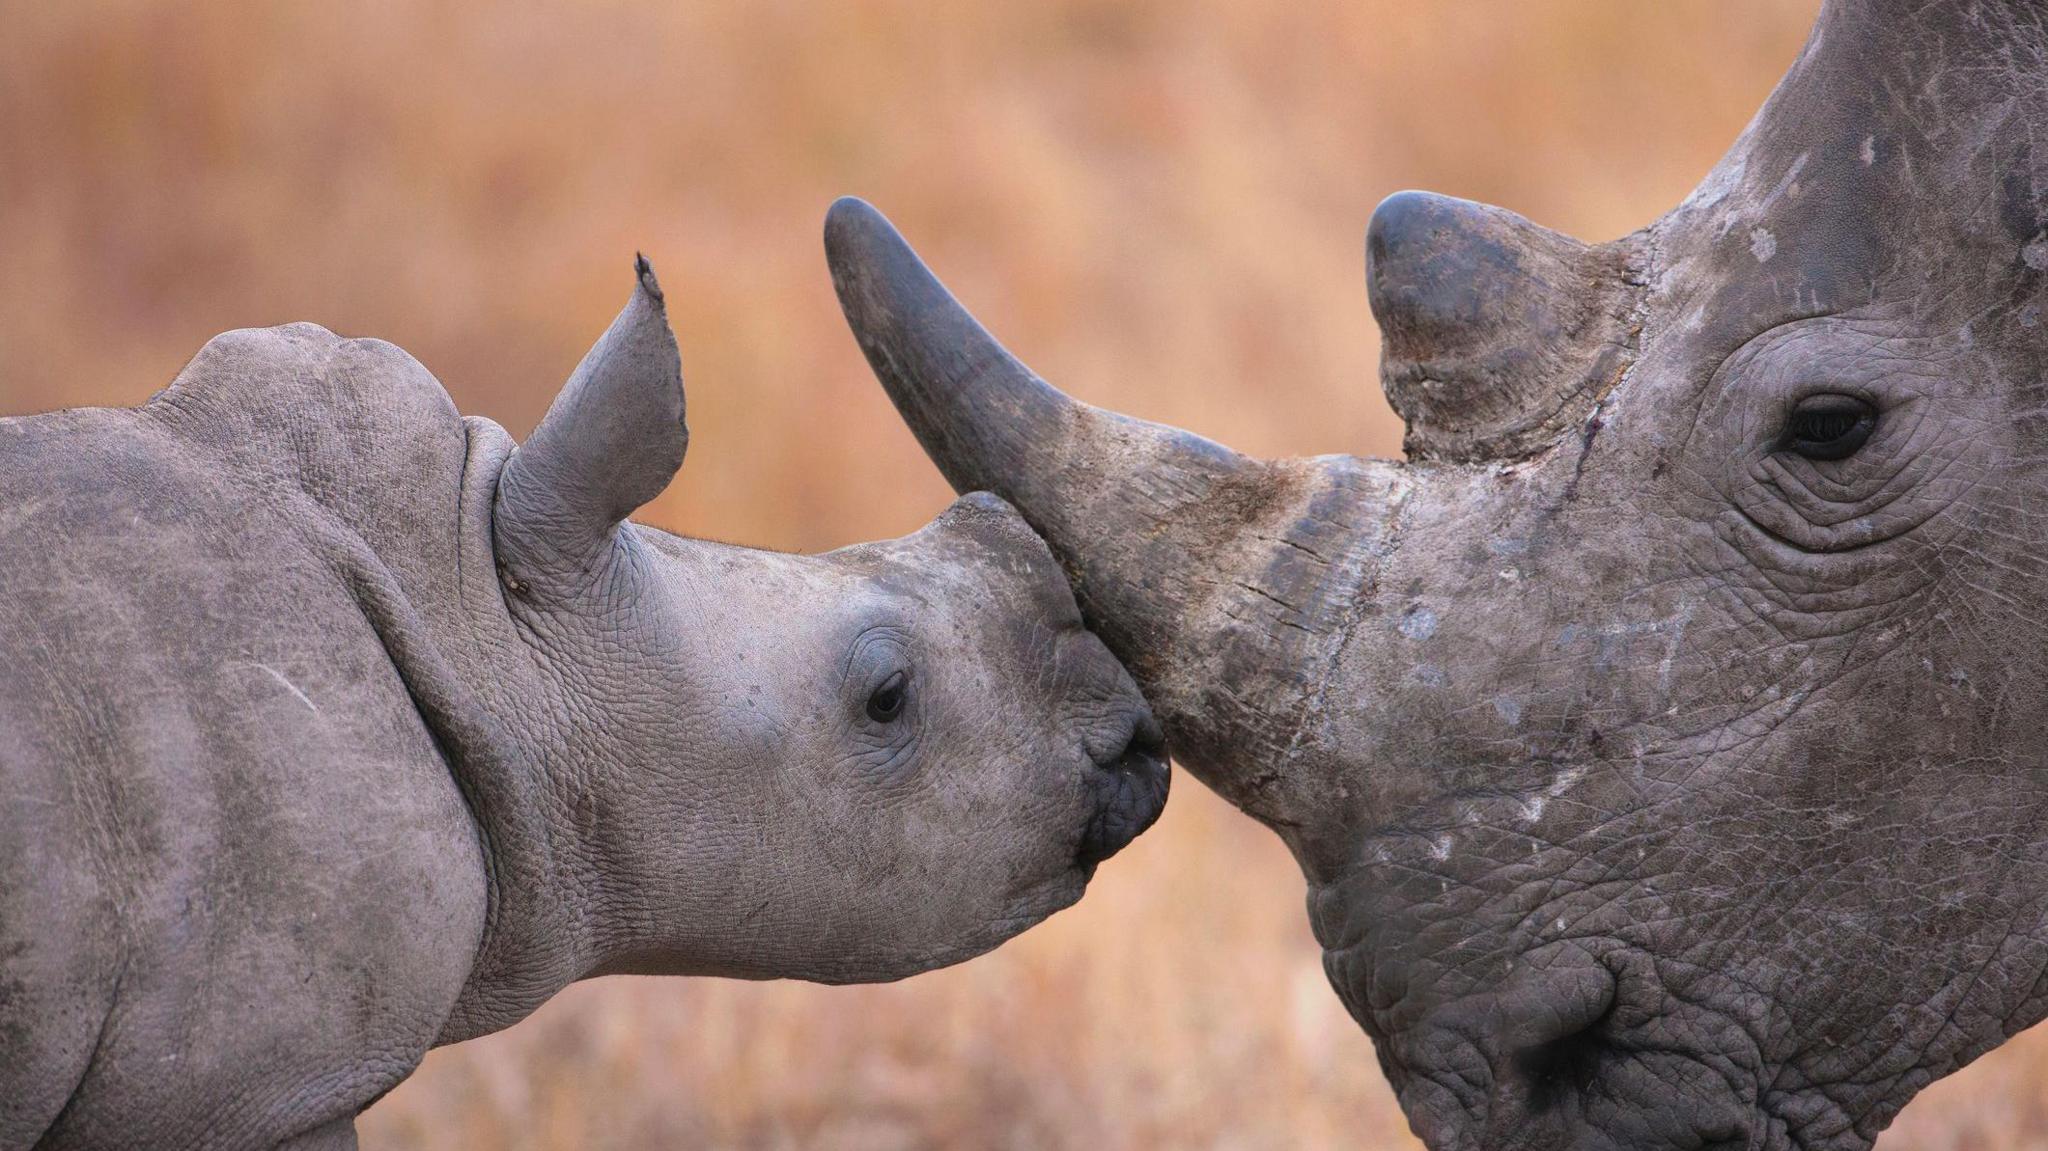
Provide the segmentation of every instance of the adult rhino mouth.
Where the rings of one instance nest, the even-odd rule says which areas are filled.
[[[1333,883],[1311,887],[1310,913],[1334,987],[1372,1037],[1418,1137],[1438,1151],[1776,1151],[1829,1146],[1856,1121],[1819,1082],[1843,1079],[1824,1053],[1801,1053],[1795,1032],[1766,999],[1772,976],[1740,962],[1718,944],[1689,945],[1676,928],[1741,914],[1738,905],[1710,904],[1634,857],[1638,847],[1657,860],[1668,848],[1650,832],[1621,835],[1618,844],[1581,852],[1572,828],[1554,822],[1537,833],[1501,811],[1465,805],[1458,826],[1439,830],[1420,812],[1398,831],[1367,839],[1360,864]]]
[[[1170,784],[1163,732],[1148,712],[1139,718],[1123,748],[1111,758],[1094,762],[1085,779],[1094,804],[1076,853],[1075,863],[1090,874],[1096,865],[1112,856],[1149,828],[1162,813]]]
[[[1426,1023],[1382,1040],[1400,1063],[1392,1075],[1411,1123],[1428,1146],[1456,1151],[1772,1151],[1806,1145],[1793,1138],[1789,1121],[1766,1112],[1752,1050],[1739,1038],[1731,1043],[1732,1023],[1711,1006],[1690,1004],[1672,1012],[1665,990],[1648,979],[1602,969],[1604,964],[1651,966],[1646,956],[1623,956],[1618,948],[1597,960],[1598,945],[1545,948],[1518,958],[1514,972],[1499,985],[1438,1008]]]

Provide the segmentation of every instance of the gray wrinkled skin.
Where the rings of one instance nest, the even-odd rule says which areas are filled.
[[[1190,435],[1079,405],[1030,376],[957,307],[871,208],[844,201],[826,231],[843,305],[894,400],[952,482],[1002,493],[1050,540],[1075,582],[1085,615],[1133,669],[1190,769],[1285,838],[1309,878],[1309,910],[1335,989],[1371,1035],[1414,1127],[1432,1148],[1863,1148],[1916,1091],[2048,1014],[2048,405],[2048,8],[2018,0],[1830,0],[1804,53],[1757,119],[1691,198],[1641,233],[1589,248],[1496,209],[1409,192],[1382,205],[1367,238],[1371,300],[1386,337],[1383,386],[1409,425],[1410,462],[1248,459]],[[1795,407],[1818,395],[1847,395],[1878,412],[1867,442],[1838,459],[1812,458],[1796,445]]]
[[[487,420],[462,418],[427,370],[395,347],[302,325],[221,335],[145,407],[0,419],[0,1149],[353,1147],[353,1116],[410,1072],[429,1047],[508,1027],[573,979],[618,971],[846,981],[895,979],[979,954],[1078,898],[1094,866],[1156,817],[1166,787],[1156,728],[1128,676],[1089,632],[1047,549],[999,499],[968,496],[916,535],[807,558],[694,541],[621,521],[664,487],[684,457],[683,388],[659,290],[644,264],[632,300],[523,447]],[[877,718],[874,693],[899,673],[908,689]]]

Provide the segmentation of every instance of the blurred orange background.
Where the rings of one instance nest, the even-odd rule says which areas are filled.
[[[1376,335],[1365,302],[1360,238],[1377,200],[1411,185],[1492,201],[1589,240],[1625,234],[1676,203],[1732,140],[1799,49],[1815,0],[1486,0],[1452,4],[1195,2],[873,3],[205,3],[0,0],[0,414],[143,400],[218,330],[302,319],[398,342],[436,371],[462,406],[523,434],[627,294],[635,249],[657,262],[684,351],[694,441],[682,478],[643,517],[672,530],[807,551],[911,531],[949,496],[887,404],[837,315],[818,232],[832,197],[860,193],[888,212],[975,311],[1041,372],[1087,400],[1188,427],[1257,454],[1398,453],[1399,429],[1375,387]],[[511,1032],[440,1051],[360,1123],[365,1148],[1413,1148],[1370,1047],[1326,986],[1302,908],[1303,881],[1276,839],[1183,778],[1159,829],[1103,869],[1085,903],[987,958],[898,985],[868,988],[617,978],[575,987]],[[1889,1150],[2048,1147],[2048,1035],[2028,1035],[1925,1095],[1882,1142]]]

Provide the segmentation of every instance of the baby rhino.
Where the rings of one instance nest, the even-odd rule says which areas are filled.
[[[148,404],[0,420],[0,1148],[352,1148],[355,1114],[410,1073],[428,1048],[508,1027],[573,980],[610,972],[846,981],[890,980],[976,956],[1076,900],[1094,869],[1158,815],[1168,784],[1159,732],[1128,675],[1082,623],[1062,572],[1015,512],[992,496],[967,496],[915,535],[805,558],[679,538],[624,519],[668,484],[687,447],[678,357],[658,285],[643,260],[633,297],[523,446],[487,420],[461,417],[435,378],[397,347],[301,325],[221,335]]]

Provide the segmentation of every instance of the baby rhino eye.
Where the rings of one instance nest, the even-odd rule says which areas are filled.
[[[1843,394],[1819,394],[1808,396],[1799,401],[1790,415],[1781,448],[1813,460],[1838,460],[1853,454],[1866,442],[1875,428],[1877,412],[1871,404],[1860,398]]]
[[[907,680],[905,673],[898,671],[889,676],[870,696],[865,707],[868,718],[878,723],[887,723],[895,719],[902,711],[906,696]]]

